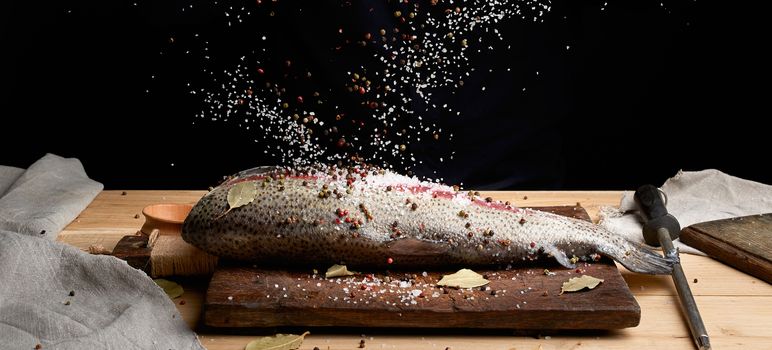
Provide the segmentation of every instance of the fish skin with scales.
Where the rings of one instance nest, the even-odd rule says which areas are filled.
[[[553,258],[564,267],[575,268],[576,262],[597,260],[602,255],[612,258],[633,272],[649,274],[670,274],[674,261],[589,222],[536,210],[515,207],[503,202],[482,198],[470,192],[369,166],[338,167],[321,165],[308,167],[257,167],[234,175],[202,197],[183,223],[182,237],[187,242],[209,253],[223,258],[259,264],[312,267],[344,263],[354,268],[436,268],[515,265],[541,258]],[[245,205],[229,209],[228,192],[233,185],[252,180],[257,190],[254,200]]]

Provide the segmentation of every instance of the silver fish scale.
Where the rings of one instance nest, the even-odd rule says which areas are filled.
[[[194,208],[184,224],[183,239],[208,252],[226,258],[268,264],[314,266],[339,263],[365,267],[418,268],[513,264],[545,255],[553,257],[564,266],[573,266],[572,256],[586,261],[596,254],[610,256],[632,270],[647,273],[666,273],[669,265],[662,257],[608,232],[589,222],[538,211],[508,207],[499,202],[487,203],[478,197],[455,191],[451,187],[425,182],[391,173],[363,176],[346,172],[330,172],[309,176],[283,176],[286,171],[265,168],[258,172],[244,172],[208,193]],[[242,181],[255,181],[258,191],[252,203],[228,211],[227,194],[231,186]]]

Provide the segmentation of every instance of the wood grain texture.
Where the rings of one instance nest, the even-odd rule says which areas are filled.
[[[747,273],[757,277],[772,284],[772,214],[764,214],[712,221],[696,224],[683,229],[680,237],[683,242],[696,248],[716,259]]]
[[[641,307],[641,321],[637,327],[598,332],[592,331],[554,332],[550,339],[513,335],[510,331],[484,332],[477,330],[455,330],[443,332],[379,332],[359,330],[315,332],[308,337],[300,349],[310,350],[316,347],[326,350],[356,349],[363,334],[367,342],[367,349],[390,349],[441,350],[448,346],[453,350],[478,349],[513,350],[647,349],[651,348],[692,350],[693,346],[670,277],[633,274],[618,265],[633,294]],[[691,283],[691,287],[710,335],[714,349],[770,349],[772,336],[772,285],[708,257],[683,254],[681,258],[685,273]],[[121,196],[122,191],[103,191],[82,214],[65,229],[58,239],[85,250],[90,244],[101,244],[111,250],[122,237],[138,231],[143,220],[133,218],[147,205],[155,203],[194,203],[207,191],[130,191]],[[263,330],[251,329],[249,334],[237,335],[197,328],[201,321],[201,309],[208,282],[197,279],[176,280],[185,287],[185,294],[174,301],[183,318],[190,327],[197,330],[202,344],[209,350],[243,350],[247,343],[262,335],[275,332],[273,328]],[[618,206],[622,191],[487,191],[483,195],[525,206],[575,205],[579,201],[596,221],[599,205]]]
[[[605,259],[598,263],[588,264],[580,263],[578,270],[564,268],[549,260],[542,260],[528,267],[517,266],[510,269],[476,270],[491,281],[487,288],[461,289],[438,288],[436,284],[442,276],[456,271],[406,271],[390,273],[386,283],[383,271],[375,271],[370,281],[362,275],[341,278],[326,279],[309,271],[286,271],[268,270],[236,264],[218,267],[211,280],[204,305],[204,324],[213,327],[269,327],[284,326],[327,327],[468,328],[497,329],[613,329],[637,326],[640,319],[640,309],[612,260]],[[603,283],[594,289],[560,295],[562,282],[584,274],[603,279]],[[582,207],[563,206],[533,208],[590,221],[590,217]],[[548,267],[554,275],[544,273]]]
[[[124,236],[115,246],[112,252],[112,256],[126,261],[130,266],[148,273],[151,271],[150,261],[152,248],[148,248],[148,236],[144,235],[132,235],[128,236]]]

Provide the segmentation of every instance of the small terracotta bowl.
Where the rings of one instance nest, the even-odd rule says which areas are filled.
[[[149,235],[154,229],[158,229],[161,235],[181,235],[182,225],[193,206],[189,204],[154,204],[144,208],[142,212],[146,219],[141,229],[142,234]]]

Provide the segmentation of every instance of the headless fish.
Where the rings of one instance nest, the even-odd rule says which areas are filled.
[[[534,260],[544,256],[551,257],[566,268],[574,268],[577,261],[598,260],[601,255],[614,259],[631,271],[649,274],[670,274],[672,261],[626,238],[613,234],[590,222],[535,210],[519,208],[447,186],[423,181],[376,168],[362,167],[341,168],[320,166],[315,168],[293,168],[261,167],[240,172],[204,196],[194,207],[184,222],[182,236],[185,241],[209,253],[225,258],[258,263],[304,266],[320,266],[341,263],[359,267],[420,268],[459,266],[501,266]],[[250,203],[234,208],[228,207],[228,193],[231,187],[244,182],[254,182],[257,194]]]

